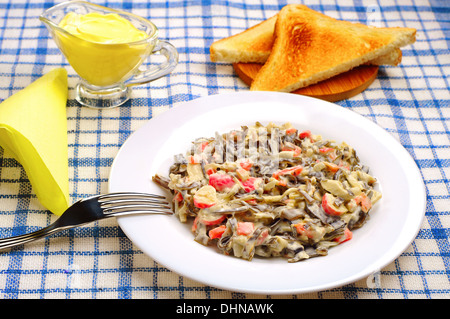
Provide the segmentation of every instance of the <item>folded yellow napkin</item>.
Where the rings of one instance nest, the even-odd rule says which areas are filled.
[[[61,215],[69,205],[68,154],[67,123],[66,107],[68,94],[67,71],[61,67],[49,72],[22,90],[3,101],[0,105],[0,146],[12,153],[14,157],[23,167],[40,203],[47,209],[57,215]]]

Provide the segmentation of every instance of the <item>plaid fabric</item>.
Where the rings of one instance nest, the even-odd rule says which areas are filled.
[[[382,66],[375,82],[360,95],[336,103],[374,121],[393,135],[410,152],[422,172],[428,196],[425,220],[416,239],[400,257],[379,272],[373,282],[365,279],[336,289],[306,294],[281,296],[263,296],[225,291],[204,285],[173,273],[146,256],[127,239],[114,220],[103,221],[71,230],[23,247],[0,253],[0,298],[212,298],[406,298],[450,298],[449,228],[450,224],[450,116],[449,73],[450,3],[446,0],[336,0],[306,0],[301,2],[332,17],[379,26],[403,26],[417,28],[417,42],[403,49],[403,62],[397,67]],[[299,1],[276,0],[142,1],[92,1],[98,4],[129,11],[152,20],[159,27],[161,38],[167,39],[178,48],[180,55],[179,65],[172,74],[150,84],[135,87],[133,99],[120,108],[101,111],[78,106],[73,97],[77,77],[53,42],[38,16],[58,1],[18,0],[0,0],[0,100],[4,100],[55,67],[65,66],[69,73],[68,125],[70,193],[72,202],[87,196],[106,192],[110,166],[117,152],[128,136],[151,118],[172,107],[203,96],[234,91],[244,91],[249,89],[234,73],[231,65],[211,63],[209,57],[209,46],[214,41],[241,31],[273,15],[286,4]],[[57,218],[44,209],[38,201],[23,169],[7,152],[0,149],[0,238],[37,230]]]

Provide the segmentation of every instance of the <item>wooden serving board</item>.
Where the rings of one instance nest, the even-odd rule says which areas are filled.
[[[330,102],[334,102],[346,99],[355,96],[363,91],[374,81],[377,76],[379,67],[371,65],[363,65],[338,75],[327,80],[322,81],[316,84],[297,90],[291,93],[309,96],[325,100]],[[262,66],[262,64],[254,63],[235,63],[233,66],[237,75],[238,75],[249,87],[257,73]]]

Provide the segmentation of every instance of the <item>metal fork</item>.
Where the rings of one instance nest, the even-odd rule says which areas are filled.
[[[30,233],[12,237],[0,239],[0,249],[5,249],[40,239],[64,230],[76,227],[96,221],[112,217],[136,214],[173,214],[170,205],[167,201],[164,196],[142,193],[132,192],[128,193],[112,193],[94,196],[84,199],[79,200],[67,209],[55,222],[40,230]]]

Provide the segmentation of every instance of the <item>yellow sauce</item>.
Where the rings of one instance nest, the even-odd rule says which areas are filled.
[[[147,42],[133,43],[150,37],[147,33],[136,28],[131,22],[117,14],[104,14],[93,12],[82,15],[70,12],[59,22],[59,27],[70,34],[57,31],[55,39],[61,50],[80,77],[93,85],[100,86],[109,86],[127,80],[153,49],[153,45]]]
[[[138,41],[145,39],[148,35],[143,31],[136,29],[130,21],[116,14],[102,14],[95,12],[89,13],[84,15],[80,15],[70,11],[58,25],[73,35],[85,40],[98,43],[110,44],[113,43],[126,43]]]

